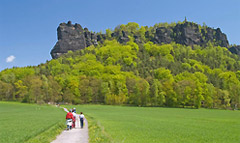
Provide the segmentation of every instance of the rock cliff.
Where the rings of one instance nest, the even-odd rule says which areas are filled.
[[[240,56],[240,45],[236,45],[238,46],[233,46],[229,48],[229,51]]]
[[[183,23],[177,24],[175,25],[177,26],[165,28],[167,27],[161,27],[157,28],[155,34],[154,38],[153,38],[149,40],[157,44],[164,43],[170,43],[173,41],[177,43],[190,46],[193,45],[199,45],[203,46],[207,44],[209,42],[215,42],[215,44],[224,47],[228,47],[229,45],[227,38],[227,37],[224,33],[223,34],[219,28],[215,29],[207,27],[201,28],[200,29],[199,25],[191,22],[185,22]]]
[[[57,29],[57,32],[58,40],[56,44],[52,50],[51,53],[52,58],[57,58],[63,54],[68,52],[69,50],[74,51],[82,49],[91,45],[98,45],[97,39],[97,35],[94,33],[89,32],[87,28],[84,28],[84,30],[80,24],[75,24],[73,25],[70,21],[66,24],[67,23],[61,23]]]
[[[144,35],[147,41],[151,41],[156,44],[168,43],[175,42],[181,44],[190,46],[193,45],[198,45],[205,46],[208,42],[212,42],[216,45],[229,48],[229,44],[227,38],[225,34],[221,32],[220,28],[214,29],[206,26],[202,27],[196,23],[190,22],[184,21],[186,22],[178,23],[173,26],[164,27],[164,26],[155,27],[152,31],[146,31]],[[103,43],[107,36],[104,34],[91,32],[86,28],[83,29],[80,24],[73,24],[69,21],[68,23],[61,23],[57,29],[58,40],[56,44],[52,50],[51,53],[52,58],[57,58],[63,54],[68,52],[70,50],[74,51],[79,50],[92,45],[96,46],[97,45]],[[115,31],[111,34],[111,39],[116,39],[120,43],[125,43],[130,40],[128,31],[123,29]],[[141,36],[136,33],[130,33],[134,39],[136,43],[143,43]],[[239,54],[239,47],[234,49],[238,49],[238,53],[232,49],[231,52]]]

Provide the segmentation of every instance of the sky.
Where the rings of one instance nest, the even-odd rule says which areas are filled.
[[[214,28],[220,28],[227,36],[230,43],[240,45],[240,0],[200,0],[202,1],[192,0],[0,0],[0,71],[7,68],[18,67],[22,67],[32,65],[37,65],[51,59],[50,52],[57,41],[57,28],[60,23],[65,22],[72,21],[72,23],[79,23],[83,27],[87,27],[90,31],[97,32],[104,31],[108,28],[114,29],[116,26],[130,22],[136,22],[141,26],[152,26],[157,23],[168,22],[168,23],[182,21],[186,17],[188,21],[192,21],[202,25],[204,22],[208,26]]]

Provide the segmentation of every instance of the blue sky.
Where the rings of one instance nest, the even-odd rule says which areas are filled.
[[[56,29],[61,22],[66,22],[70,20],[74,23],[78,23],[92,31],[98,32],[110,28],[115,29],[113,28],[120,24],[125,24],[129,22],[136,22],[144,26],[146,25],[151,26],[156,23],[167,22],[169,23],[174,22],[183,21],[185,16],[186,16],[188,20],[201,24],[204,22],[209,26],[215,28],[220,28],[227,36],[230,44],[240,44],[240,7],[239,9],[240,1],[238,0],[203,0],[199,1],[189,0],[108,0],[0,0],[0,71],[6,68],[10,68],[14,66],[20,67],[30,65],[37,65],[51,59],[50,52],[57,40],[57,33]]]

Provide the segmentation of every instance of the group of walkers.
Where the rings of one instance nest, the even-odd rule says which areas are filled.
[[[67,128],[70,129],[75,128],[76,122],[78,117],[79,119],[80,117],[80,122],[81,128],[83,128],[84,118],[84,116],[82,112],[81,111],[80,115],[77,115],[76,112],[76,108],[74,108],[70,110],[69,111],[66,116],[66,120]]]

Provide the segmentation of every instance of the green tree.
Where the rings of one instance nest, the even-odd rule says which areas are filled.
[[[27,86],[25,86],[22,80],[18,80],[18,81],[14,83],[14,85],[16,89],[15,96],[16,96],[16,100],[21,101],[22,101],[24,97],[27,93],[28,91],[26,90],[28,90]]]

